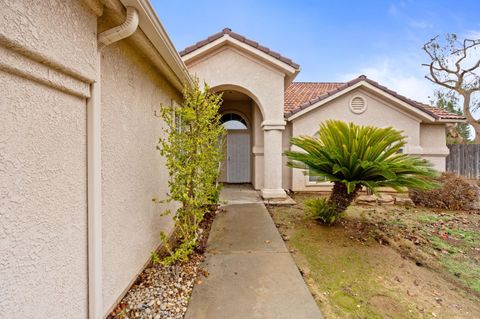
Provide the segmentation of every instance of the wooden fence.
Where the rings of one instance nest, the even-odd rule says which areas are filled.
[[[446,170],[457,174],[465,177],[469,179],[480,179],[480,144],[458,144],[454,145],[448,145],[450,152],[446,159]]]

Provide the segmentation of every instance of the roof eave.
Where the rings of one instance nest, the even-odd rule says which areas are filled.
[[[443,118],[439,118],[439,119],[435,121],[441,123],[467,123],[467,120],[465,119],[457,119]]]
[[[329,92],[312,101],[305,104],[298,109],[284,115],[288,121],[292,121],[301,116],[333,100],[338,97],[347,93],[361,86],[363,86],[368,89],[384,96],[392,100],[397,104],[401,105],[423,121],[428,122],[434,122],[439,119],[439,117],[428,111],[417,107],[409,103],[396,94],[392,94],[390,90],[378,85],[374,81],[368,80],[364,77],[360,77],[348,82],[343,86]]]
[[[148,0],[120,0],[124,6],[130,6],[136,8],[139,13],[139,27],[151,42],[165,61],[169,68],[169,70],[163,70],[166,72],[171,74],[170,78],[175,78],[176,80],[172,83],[178,90],[183,91],[184,86],[192,84],[192,79],[187,68],[181,58],[164,28],[153,8]]]
[[[182,60],[187,64],[191,61],[199,60],[213,51],[230,44],[233,47],[246,52],[258,58],[267,64],[279,70],[286,75],[290,82],[296,77],[300,70],[299,68],[295,68],[288,64],[264,52],[253,47],[234,38],[227,34],[225,34],[220,37],[200,47],[190,51],[182,56]]]
[[[300,72],[301,70],[301,68],[299,68],[291,75],[285,76],[285,81],[284,85],[285,89],[291,84]]]
[[[224,28],[221,32],[216,33],[186,48],[179,53],[185,63],[192,64],[200,60],[209,53],[222,47],[222,46],[229,45],[257,58],[262,62],[278,70],[284,74],[285,80],[284,82],[285,88],[293,81],[300,71],[300,65],[288,58],[266,47],[235,32],[228,28]]]

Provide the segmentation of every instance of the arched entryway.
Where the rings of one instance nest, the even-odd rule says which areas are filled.
[[[249,119],[251,133],[250,170],[253,187],[261,191],[262,197],[268,199],[285,198],[286,194],[283,188],[283,176],[284,164],[282,140],[286,125],[284,117],[284,90],[299,71],[298,65],[282,57],[260,50],[260,46],[252,46],[250,41],[241,41],[231,36],[230,31],[221,34],[196,45],[185,51],[182,57],[190,72],[197,75],[201,80],[209,84],[210,88],[216,92],[224,92],[224,102],[232,101],[233,110],[240,110]],[[241,104],[245,107],[250,102],[249,108],[236,108],[236,95],[245,99]],[[225,104],[221,114],[227,111],[229,106]]]
[[[221,120],[227,132],[225,143],[225,158],[222,164],[222,181],[228,183],[251,183],[251,127],[244,115],[238,112],[232,111],[228,111],[222,114]]]

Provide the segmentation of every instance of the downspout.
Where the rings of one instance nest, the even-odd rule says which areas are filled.
[[[98,36],[98,50],[96,56],[96,81],[90,85],[91,96],[87,103],[87,159],[88,201],[87,205],[88,213],[87,221],[88,233],[88,297],[89,319],[99,319],[103,317],[102,272],[102,196],[101,129],[101,50],[110,44],[128,37],[132,35],[137,29],[139,21],[138,11],[132,7],[126,7],[126,21],[121,25],[101,33]]]
[[[105,47],[113,43],[121,40],[130,36],[135,32],[137,28],[139,23],[139,19],[138,12],[135,8],[128,6],[126,12],[126,18],[123,24],[103,32],[98,35],[98,50],[101,51]]]

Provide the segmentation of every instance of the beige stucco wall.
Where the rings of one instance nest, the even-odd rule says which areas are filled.
[[[363,125],[372,125],[380,127],[386,127],[391,126],[398,130],[402,130],[407,137],[407,144],[404,152],[419,155],[432,160],[438,169],[442,169],[442,161],[445,161],[444,157],[433,157],[429,155],[430,150],[424,150],[422,147],[428,143],[433,142],[437,147],[445,146],[444,130],[443,125],[420,125],[421,120],[410,114],[383,98],[373,93],[360,88],[358,88],[325,104],[299,117],[291,122],[292,128],[292,136],[309,135],[314,135],[318,130],[320,122],[330,119],[335,119],[347,122],[352,122]],[[328,190],[330,186],[308,185],[306,177],[300,170],[292,170],[292,183],[291,188],[296,191],[305,191]],[[360,95],[366,99],[367,103],[367,108],[365,112],[361,114],[355,114],[349,108],[349,102],[355,95]],[[441,133],[439,128],[443,128]]]
[[[88,318],[87,173],[87,103],[90,96],[90,84],[95,80],[97,17],[82,1],[42,1],[36,2],[17,0],[2,3],[0,19],[0,133],[0,318]],[[180,100],[180,93],[163,78],[163,71],[148,62],[154,57],[161,59],[151,46],[136,47],[133,43],[149,43],[138,30],[135,42],[123,41],[103,50],[101,62],[102,110],[102,150],[103,268],[103,309],[105,315],[135,278],[160,242],[160,231],[171,232],[173,223],[170,217],[161,217],[160,213],[169,206],[153,204],[152,198],[165,199],[168,177],[163,160],[155,147],[162,130],[162,121],[153,115],[162,103],[170,103],[172,99]],[[108,8],[101,18],[102,30],[119,24],[109,20],[110,15],[119,15]],[[119,6],[119,2],[111,1],[111,6]]]
[[[253,142],[252,144],[253,166],[252,184],[255,189],[260,190],[263,186],[263,165],[264,165],[263,161],[264,153],[263,155],[264,135],[262,128],[261,130],[261,125],[263,118],[260,109],[255,102],[253,105],[253,127],[254,129],[252,138]]]
[[[445,171],[446,167],[446,157],[449,153],[449,150],[446,144],[445,124],[424,124],[422,123],[420,127],[420,142],[422,150],[420,156],[428,160],[433,163],[435,169],[439,171]]]
[[[287,166],[288,159],[287,156],[283,155],[283,152],[290,149],[290,139],[292,135],[292,127],[293,127],[292,123],[287,123],[287,124],[284,131],[283,130],[282,141],[282,170],[283,168],[282,177],[282,187],[285,189],[292,189],[292,169]]]
[[[161,244],[159,235],[162,230],[168,233],[172,230],[173,223],[170,217],[159,216],[167,207],[153,203],[152,198],[164,199],[168,190],[168,174],[163,161],[155,147],[158,139],[162,134],[162,121],[153,115],[162,103],[171,103],[172,99],[180,100],[178,92],[171,88],[163,78],[135,52],[135,48],[130,48],[125,41],[120,44],[113,45],[102,52],[102,145],[103,215],[103,282],[104,310],[108,311],[115,303],[117,299],[132,282],[148,260],[152,251]]]
[[[96,50],[96,16],[84,5],[83,1],[66,1],[62,0],[42,1],[14,0],[2,1],[0,20],[0,38],[12,45],[19,48],[36,60],[41,60],[55,66],[61,66],[77,76],[87,79],[94,79],[95,67],[92,58]]]
[[[78,1],[16,1],[2,1],[0,20],[0,71],[0,124],[0,318],[87,318],[87,255],[86,102],[89,92],[87,82],[93,78],[92,56],[96,45],[96,17]]]
[[[199,59],[187,62],[190,72],[198,76],[213,88],[237,90],[248,95],[254,100],[253,115],[252,149],[253,159],[252,183],[255,189],[262,189],[264,185],[264,132],[261,125],[265,121],[271,123],[280,123],[284,121],[283,115],[284,81],[285,74],[278,70],[266,64],[260,62],[258,58],[228,45],[220,48]],[[283,170],[280,166],[270,165],[267,169],[281,171],[274,174],[279,177]]]
[[[86,162],[86,120],[85,99],[73,97],[22,78],[0,72],[0,187],[0,318],[86,318],[87,301]]]
[[[283,107],[284,75],[279,71],[260,63],[252,57],[234,48],[227,46],[209,54],[206,58],[187,64],[191,73],[195,74],[208,83],[212,87],[246,89],[247,91],[241,92],[250,96],[259,106],[264,117],[273,120],[283,121]]]

